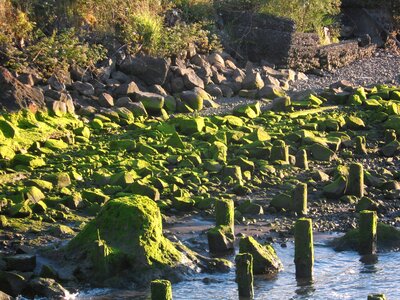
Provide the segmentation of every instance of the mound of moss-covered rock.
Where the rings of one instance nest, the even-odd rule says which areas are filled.
[[[175,246],[172,242],[163,236],[161,213],[155,202],[146,196],[133,196],[119,198],[109,201],[102,209],[96,218],[87,224],[83,230],[72,240],[67,247],[69,254],[76,255],[83,261],[85,270],[82,269],[84,276],[98,281],[106,281],[116,277],[141,280],[151,277],[148,271],[157,272],[173,268],[181,264],[184,256]]]
[[[400,247],[400,230],[392,226],[382,223],[378,223],[377,230],[377,236],[378,248],[382,250],[387,250],[387,251],[399,249]],[[355,250],[355,251],[359,250],[359,229],[354,229],[347,232],[344,236],[337,238],[333,240],[332,245],[335,249],[337,251]]]

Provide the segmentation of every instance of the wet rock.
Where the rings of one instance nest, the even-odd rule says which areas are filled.
[[[0,291],[2,291],[14,297],[18,297],[27,286],[27,282],[24,277],[20,275],[15,272],[10,272],[0,271]]]
[[[5,260],[7,264],[7,269],[10,270],[14,270],[24,272],[31,272],[35,269],[36,265],[36,255],[22,254],[18,254],[18,255],[6,257]]]
[[[257,242],[254,238],[250,237],[244,237],[240,239],[239,246],[239,253],[248,253],[252,254],[254,262],[253,267],[254,274],[266,274],[270,275],[278,272],[284,268],[274,249],[270,244],[262,245]]]
[[[68,291],[53,279],[49,278],[36,278],[34,279],[33,279],[29,282],[29,286],[34,295],[50,298],[48,299],[65,299],[65,296],[69,294]]]
[[[208,243],[209,247],[211,253],[224,253],[228,251],[230,251],[234,249],[234,236],[228,226],[218,226],[211,229],[207,232]]]

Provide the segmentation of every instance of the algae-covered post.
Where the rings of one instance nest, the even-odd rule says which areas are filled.
[[[170,281],[166,280],[155,280],[151,282],[151,300],[172,300],[172,287]]]
[[[295,226],[295,258],[294,260],[296,268],[296,278],[301,279],[312,279],[313,274],[314,254],[313,243],[312,220],[308,218],[301,218],[296,221]]]
[[[365,137],[363,136],[357,136],[355,140],[356,150],[355,148],[355,153],[361,155],[367,154],[366,141]]]
[[[358,163],[354,163],[350,165],[349,172],[349,180],[347,190],[347,194],[349,195],[353,195],[359,197],[363,197],[364,193],[364,173],[362,164]]]
[[[362,255],[376,254],[377,232],[377,215],[375,211],[364,210],[360,212],[359,227],[359,253]]]
[[[386,300],[386,296],[383,294],[372,294],[368,295],[368,296],[367,300]]]
[[[242,253],[237,255],[235,259],[236,267],[236,280],[238,287],[239,297],[243,297],[248,299],[252,299],[254,295],[253,282],[253,256],[248,253]]]
[[[210,253],[221,253],[229,251],[235,249],[233,244],[235,239],[234,234],[234,204],[232,200],[222,199],[215,202],[216,226],[208,231],[207,235]]]
[[[273,162],[281,162],[287,164],[289,161],[289,148],[283,140],[276,140],[273,144],[273,146],[271,150],[270,160]]]
[[[231,229],[233,233],[234,229],[234,201],[230,200],[223,199],[221,200],[216,201],[215,205],[216,225],[217,226],[229,226]]]
[[[303,150],[298,151],[296,155],[296,161],[295,166],[305,170],[308,170],[308,162],[307,153],[305,149],[301,149]]]
[[[292,210],[297,213],[297,214],[302,216],[307,214],[307,184],[303,183],[299,183],[295,188],[293,191],[292,204]]]

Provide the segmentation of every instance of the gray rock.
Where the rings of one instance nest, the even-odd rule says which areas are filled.
[[[225,62],[221,55],[217,53],[213,53],[208,56],[208,62],[212,65],[218,68],[225,68]]]
[[[14,297],[16,297],[21,294],[23,290],[27,287],[27,282],[24,277],[20,275],[15,272],[10,272],[0,271],[0,290]]]
[[[69,292],[53,279],[49,278],[35,278],[29,282],[29,285],[32,290],[36,295],[49,298],[50,299],[64,299],[64,298],[68,293]]]
[[[115,106],[120,107],[127,107],[125,106],[131,103],[133,103],[131,99],[132,98],[125,96],[127,97],[122,97],[118,98],[116,102],[115,101]]]
[[[171,86],[172,92],[177,93],[178,93],[182,92],[185,88],[185,86],[184,81],[182,77],[174,77],[171,81]]]
[[[170,61],[166,59],[162,58],[158,58],[146,56],[144,57],[129,57],[124,60],[120,66],[122,71],[128,74],[134,75],[143,80],[146,84],[151,85],[157,84],[161,85],[165,82],[170,65]]]
[[[264,87],[264,83],[259,72],[258,72],[250,71],[252,72],[247,72],[242,84],[243,89],[252,90],[256,89],[259,90],[263,88]]]
[[[81,94],[85,96],[91,96],[95,94],[95,90],[92,84],[88,83],[86,83],[79,81],[77,81],[72,84],[72,87]]]
[[[99,98],[98,101],[101,106],[105,107],[109,107],[109,108],[114,106],[114,100],[112,96],[110,94],[106,93],[102,93]]]
[[[200,87],[200,88],[204,89],[204,83],[202,79],[197,75],[193,69],[187,69],[183,77],[183,80],[186,88],[188,89],[192,89],[196,87]]]
[[[206,86],[205,89],[210,95],[214,97],[219,98],[223,96],[223,93],[221,89],[218,85],[214,84],[210,84]]]
[[[132,82],[121,84],[114,92],[114,94],[117,96],[127,96],[131,97],[134,96],[135,93],[140,91],[139,87],[137,85],[134,81],[130,81]]]
[[[124,73],[120,71],[115,71],[111,73],[111,78],[118,81],[118,82],[123,83],[127,83],[131,80],[129,76]]]

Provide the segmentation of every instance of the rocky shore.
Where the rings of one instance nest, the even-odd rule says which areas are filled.
[[[137,287],[146,286],[149,280],[160,277],[177,280],[196,272],[226,271],[231,265],[229,261],[211,256],[204,248],[232,247],[234,240],[249,235],[264,243],[278,241],[282,243],[292,236],[293,225],[299,214],[293,204],[299,185],[305,184],[308,191],[307,215],[313,219],[315,231],[325,232],[338,231],[346,232],[357,227],[358,213],[364,209],[377,211],[381,223],[399,227],[400,170],[400,117],[399,58],[378,52],[377,56],[321,77],[288,70],[277,70],[266,64],[257,67],[249,63],[241,69],[229,56],[213,54],[207,57],[188,52],[186,60],[169,61],[151,58],[115,57],[91,74],[73,67],[70,73],[52,77],[46,81],[31,74],[13,74],[1,68],[0,86],[7,91],[1,95],[2,106],[20,108],[17,112],[4,112],[0,118],[0,229],[1,234],[0,273],[0,290],[14,297],[19,295],[55,298],[65,296],[67,287],[72,293],[83,285]],[[196,242],[197,236],[182,237],[178,229],[187,223],[205,228],[202,234],[211,235],[209,229],[214,226],[214,246]],[[214,208],[222,203],[233,203],[228,223],[220,222]],[[354,191],[351,170],[355,164],[361,170],[362,190]],[[399,248],[397,229],[381,226],[394,240],[390,247]],[[250,240],[251,247],[272,257],[273,249]],[[374,82],[387,84],[370,86]]]

